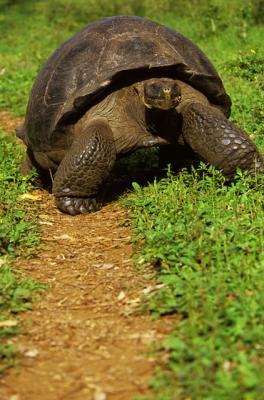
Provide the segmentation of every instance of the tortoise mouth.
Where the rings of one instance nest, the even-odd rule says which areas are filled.
[[[144,82],[143,101],[144,105],[148,108],[156,108],[164,110],[168,110],[177,107],[177,106],[181,100],[181,90],[178,84],[173,79],[167,78],[153,78]]]
[[[145,106],[146,107],[150,109],[156,108],[159,109],[164,110],[168,110],[173,109],[177,107],[181,100],[180,98],[165,99],[147,98],[143,97],[143,102]]]

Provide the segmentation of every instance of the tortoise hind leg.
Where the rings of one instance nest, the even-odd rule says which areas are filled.
[[[112,132],[107,122],[101,118],[93,120],[76,138],[60,164],[54,178],[53,187],[53,192],[56,198],[56,205],[62,211],[74,215],[81,213],[97,211],[101,206],[96,199],[113,166],[116,156],[116,152]]]
[[[238,167],[243,170],[247,170],[251,174],[260,173],[264,173],[264,161],[254,144],[244,132],[227,120],[223,113],[214,107],[200,103],[193,102],[184,107],[182,111],[183,123],[183,135],[185,140],[200,158],[222,170],[227,177],[233,177]]]
[[[37,175],[33,178],[32,182],[35,187],[43,189],[50,190],[52,185],[52,179],[51,177],[54,170],[56,169],[52,168],[52,164],[51,161],[49,167],[45,168],[44,168],[38,163],[36,159],[35,154],[29,146],[26,151],[26,155],[25,159],[20,168],[20,173],[25,176],[31,174],[34,168],[37,173]],[[45,156],[44,152],[42,156]],[[46,158],[48,159],[47,155]]]

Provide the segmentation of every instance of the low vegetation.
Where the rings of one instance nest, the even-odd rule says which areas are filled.
[[[22,160],[22,152],[20,147],[13,140],[8,138],[3,132],[0,132],[0,140],[1,144],[0,149],[0,218],[0,340],[0,374],[7,367],[13,365],[16,352],[14,345],[10,342],[10,338],[21,331],[19,320],[16,317],[19,312],[24,311],[30,308],[33,294],[37,290],[41,288],[41,285],[29,279],[24,278],[10,266],[14,263],[15,257],[27,253],[37,246],[39,242],[37,235],[37,227],[32,214],[26,209],[26,205],[23,201],[23,196],[30,188],[30,178],[22,177],[19,171],[19,166]]]
[[[157,282],[163,287],[146,300],[146,308],[152,312],[154,317],[174,313],[179,317],[175,330],[165,342],[163,350],[169,351],[168,372],[158,374],[152,381],[155,399],[176,399],[242,399],[258,399],[263,390],[264,360],[263,356],[264,336],[263,332],[264,312],[263,282],[264,276],[264,234],[263,221],[264,217],[263,200],[264,181],[263,176],[257,181],[240,173],[232,184],[227,185],[219,172],[202,164],[199,168],[190,172],[183,171],[175,177],[169,173],[167,177],[143,189],[135,183],[133,193],[125,202],[131,210],[133,233],[133,239],[138,250],[136,257],[136,264],[152,264],[156,270]],[[175,383],[168,386],[170,380]],[[168,393],[165,397],[164,387]]]
[[[176,177],[169,171],[167,176],[143,189],[135,182],[133,192],[125,201],[131,213],[134,245],[136,250],[135,261],[137,265],[152,264],[161,287],[145,299],[145,307],[155,318],[173,312],[177,317],[176,329],[157,349],[167,355],[168,360],[151,380],[152,390],[143,399],[169,400],[176,399],[211,400],[238,399],[254,400],[263,398],[264,299],[263,295],[264,269],[263,193],[264,185],[263,177],[251,178],[239,171],[234,182],[228,184],[219,172],[202,164],[196,169],[181,171]],[[0,45],[0,72],[1,78],[0,107],[17,115],[24,115],[29,91],[36,73],[53,50],[72,34],[88,23],[102,17],[117,14],[134,14],[149,17],[178,30],[196,42],[215,64],[233,101],[231,119],[248,132],[264,153],[263,121],[264,117],[264,73],[263,28],[264,0],[235,0],[231,3],[220,0],[177,0],[130,0],[124,1],[90,0],[22,1],[0,0],[0,14],[2,39]],[[22,202],[17,201],[20,195],[29,190],[29,181],[18,174],[18,168],[21,158],[18,146],[2,135],[0,153],[1,172],[0,203],[1,220],[0,243],[1,258],[0,277],[0,303],[1,321],[0,332],[3,343],[0,348],[1,369],[12,362],[15,350],[8,342],[10,336],[18,331],[19,325],[13,321],[15,313],[30,306],[32,294],[37,287],[36,283],[23,279],[7,266],[22,251],[37,244],[34,221],[30,220]]]

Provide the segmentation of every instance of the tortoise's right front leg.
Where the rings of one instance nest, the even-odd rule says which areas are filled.
[[[100,204],[98,203],[96,198],[99,192],[107,178],[112,168],[116,158],[116,152],[112,132],[106,120],[102,118],[96,118],[85,129],[84,131],[77,136],[68,152],[60,164],[55,175],[53,186],[53,193],[56,198],[56,204],[59,209],[64,212],[73,215],[83,213],[96,211],[100,208]]]

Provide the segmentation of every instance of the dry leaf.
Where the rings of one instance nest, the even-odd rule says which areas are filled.
[[[53,223],[46,221],[39,221],[39,224],[42,225],[47,225],[52,226],[53,224]]]
[[[7,327],[14,327],[18,325],[18,321],[14,320],[7,320],[3,321],[0,321],[0,328]]]
[[[41,199],[41,195],[39,194],[34,194],[34,192],[32,193],[28,192],[26,193],[25,193],[19,196],[19,199],[22,200],[29,200],[36,201]]]

